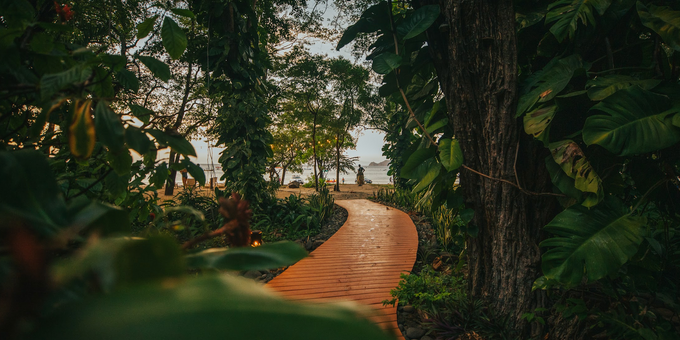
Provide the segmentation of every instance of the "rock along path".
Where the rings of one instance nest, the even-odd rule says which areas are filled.
[[[372,319],[384,329],[393,331],[401,338],[397,324],[396,307],[382,305],[382,300],[391,299],[390,291],[398,285],[401,273],[409,273],[415,263],[418,244],[418,236],[415,226],[407,214],[399,210],[366,200],[340,200],[335,203],[348,210],[348,218],[344,225],[328,240],[311,253],[309,257],[303,259],[269,282],[267,286],[294,300],[334,301],[341,300],[351,300],[372,307],[380,312]]]

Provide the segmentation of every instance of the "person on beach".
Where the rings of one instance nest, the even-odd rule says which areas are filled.
[[[364,183],[364,170],[365,170],[360,164],[359,167],[357,171],[357,182],[358,186],[362,186]]]
[[[343,186],[345,184],[345,180],[343,176],[342,181]]]
[[[185,169],[183,169],[179,172],[181,172],[183,187],[186,187],[187,185],[188,175],[188,171]]]

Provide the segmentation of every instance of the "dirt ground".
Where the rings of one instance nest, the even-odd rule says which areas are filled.
[[[353,199],[359,199],[371,197],[381,188],[390,187],[393,185],[366,184],[360,187],[355,184],[340,184],[340,192],[334,192],[332,186],[328,186],[330,192],[336,200]],[[305,196],[309,196],[315,192],[313,188],[292,188],[282,187],[277,191],[276,196],[278,198],[285,198],[293,194]],[[157,192],[161,200],[172,200],[173,196],[168,196],[164,195],[164,189],[157,190]],[[202,195],[208,196],[212,195],[212,191],[206,187],[198,189],[198,193]],[[182,188],[180,187],[174,189],[175,195],[181,192]]]
[[[327,187],[336,200],[353,199],[359,199],[371,197],[381,188],[388,187],[393,187],[390,185],[384,185],[364,184],[363,186],[359,186],[356,184],[340,184],[340,192],[334,192],[332,186]],[[312,195],[315,191],[314,188],[298,188],[296,189],[283,187],[277,191],[276,198],[284,198],[289,196],[292,194],[298,194],[304,196]]]

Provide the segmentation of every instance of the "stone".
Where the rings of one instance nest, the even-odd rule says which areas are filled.
[[[415,308],[413,306],[409,305],[405,305],[402,310],[407,313],[411,313],[415,311]]]
[[[309,251],[313,250],[312,246],[313,244],[314,243],[310,240],[308,240],[305,244],[305,246],[304,244],[306,250]]]
[[[420,328],[414,327],[408,327],[406,331],[406,336],[411,339],[420,339],[424,334],[425,336],[426,331]]]
[[[247,271],[244,275],[244,277],[251,279],[255,279],[259,278],[262,274],[258,271],[252,270],[251,271]]]
[[[293,181],[295,182],[292,182],[288,184],[288,188],[299,188],[299,183],[297,181]]]

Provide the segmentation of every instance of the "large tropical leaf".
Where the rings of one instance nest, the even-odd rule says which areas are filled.
[[[529,112],[525,115],[523,120],[525,132],[533,136],[537,139],[541,141],[546,145],[549,141],[549,128],[557,109],[557,105],[550,105],[546,106],[543,106]]]
[[[554,160],[562,169],[565,174],[574,180],[574,187],[586,195],[581,205],[588,207],[596,206],[602,199],[604,195],[602,185],[602,181],[593,168],[578,145],[571,140],[565,140],[560,142],[550,143],[549,148]]]
[[[545,158],[546,167],[550,175],[551,181],[556,188],[562,193],[574,200],[563,200],[561,203],[566,206],[569,206],[575,202],[583,202],[584,193],[575,188],[575,180],[567,175],[551,156]]]
[[[583,131],[583,139],[587,145],[598,144],[613,153],[622,156],[639,154],[653,151],[668,147],[680,141],[680,129],[672,125],[672,115],[679,111],[672,108],[668,97],[650,92],[635,86],[615,92],[590,110],[606,113],[593,115],[586,120]]]
[[[117,114],[110,109],[107,103],[103,101],[99,101],[96,106],[95,111],[95,123],[96,133],[100,141],[111,150],[119,150],[124,146],[125,140],[125,130],[123,124]]]
[[[427,171],[432,163],[436,163],[435,157],[436,153],[434,148],[421,148],[412,153],[402,168],[400,172],[401,177],[409,179],[417,179],[423,176]]]
[[[370,7],[363,13],[357,22],[346,29],[336,47],[337,51],[354,40],[359,33],[371,33],[380,30],[388,31],[390,29],[389,14],[390,9],[388,2],[382,1],[377,4]]]
[[[575,205],[559,214],[543,229],[556,236],[541,242],[540,246],[549,248],[542,257],[542,268],[545,276],[550,279],[554,279],[563,284],[573,286],[580,284],[585,273],[589,282],[595,281],[615,272],[636,253],[645,233],[646,218],[634,216],[613,197],[608,197],[603,203],[592,209],[588,209],[579,205]]]
[[[575,71],[584,67],[581,58],[577,55],[573,55],[562,59],[554,59],[540,71],[527,78],[522,85],[521,95],[518,102],[518,107],[516,117],[518,117],[530,109],[537,103],[546,102],[552,99],[567,86],[572,78]]]
[[[398,68],[401,65],[402,59],[401,57],[393,53],[389,52],[386,52],[378,56],[373,59],[372,69],[379,74],[387,74]]]
[[[419,180],[417,184],[413,189],[413,192],[416,193],[421,191],[428,187],[439,175],[442,167],[439,163],[435,162],[427,162],[426,164],[427,168],[425,173],[422,177],[418,178]]]
[[[215,248],[192,254],[186,256],[188,267],[193,268],[213,268],[227,270],[263,270],[280,268],[291,265],[307,256],[307,251],[296,243],[288,241],[261,245],[258,247],[250,247],[226,249],[227,248]]]
[[[553,3],[548,7],[549,11],[546,16],[546,23],[556,23],[550,28],[550,32],[556,37],[560,43],[568,36],[572,40],[580,22],[585,25],[589,24],[594,25],[596,24],[594,13],[596,12],[602,16],[611,3],[611,0],[561,0]]]
[[[168,65],[161,61],[153,57],[143,56],[136,56],[144,65],[148,67],[151,72],[157,77],[166,83],[170,79],[171,73]]]
[[[650,90],[660,84],[662,80],[654,79],[639,79],[625,75],[610,75],[608,76],[598,77],[587,82],[586,87],[589,98],[595,101],[600,101],[620,90],[636,85],[646,90]]]
[[[169,146],[178,153],[184,155],[192,156],[196,156],[196,151],[192,144],[180,135],[172,135],[156,129],[146,131],[154,137],[158,143],[164,146]]]
[[[174,20],[167,16],[163,19],[163,24],[161,30],[161,36],[163,45],[168,53],[173,59],[177,59],[183,54],[186,49],[187,45],[187,39],[185,33],[178,25]]]
[[[643,25],[653,30],[660,35],[664,42],[677,51],[680,51],[680,11],[674,11],[668,7],[662,7],[651,4],[647,8],[643,3],[639,1],[637,3],[637,10]]]
[[[405,20],[396,28],[397,34],[401,36],[406,40],[414,37],[420,34],[429,28],[436,20],[439,17],[440,11],[439,5],[425,5],[414,12],[407,15]]]
[[[446,169],[448,171],[452,171],[458,169],[463,163],[463,155],[462,150],[459,142],[455,139],[451,139],[447,138],[443,139],[439,142],[440,157],[442,164]]]
[[[158,17],[158,15],[145,19],[141,24],[140,22],[137,26],[138,33],[137,31],[137,39],[142,39],[146,37],[152,30]]]
[[[87,339],[214,339],[223,338],[263,340],[268,339],[318,339],[335,340],[356,339],[387,340],[391,338],[376,325],[361,317],[362,309],[348,305],[308,304],[289,302],[247,279],[223,275],[219,276],[206,276],[185,280],[168,280],[161,283],[144,285],[116,292],[107,296],[91,299],[64,307],[44,320],[27,339],[66,339],[70,340]]]

